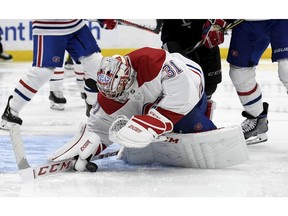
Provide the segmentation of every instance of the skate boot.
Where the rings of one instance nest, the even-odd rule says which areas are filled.
[[[267,141],[268,139],[266,133],[268,130],[268,121],[267,116],[269,104],[265,102],[263,104],[263,112],[257,117],[255,117],[251,115],[245,111],[242,112],[242,116],[247,118],[247,119],[243,121],[241,125],[247,145],[255,144]]]
[[[3,52],[4,53],[0,53],[0,59],[4,61],[11,61],[13,59],[12,55],[8,54]]]
[[[8,130],[11,126],[11,124],[15,123],[21,125],[22,125],[22,119],[18,117],[18,113],[14,111],[10,108],[10,101],[13,97],[11,94],[8,99],[8,101],[5,109],[3,114],[2,115],[2,120],[0,126],[1,129]]]
[[[49,99],[50,101],[50,108],[52,109],[59,110],[63,110],[65,109],[66,99],[63,95],[62,91],[50,91]]]

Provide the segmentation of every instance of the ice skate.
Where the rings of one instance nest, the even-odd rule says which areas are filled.
[[[11,126],[11,124],[15,123],[21,125],[22,125],[22,119],[18,117],[18,113],[12,110],[9,105],[10,101],[13,97],[11,94],[8,99],[8,101],[5,109],[3,114],[2,115],[2,120],[0,126],[1,129],[8,130]]]
[[[268,140],[266,133],[268,130],[268,121],[267,116],[269,104],[265,102],[263,104],[263,112],[257,117],[255,117],[251,115],[245,111],[242,112],[242,116],[247,118],[247,119],[243,121],[241,125],[247,145],[250,145],[259,143],[264,142]]]
[[[52,109],[59,110],[63,110],[65,109],[66,99],[63,95],[62,91],[50,91],[49,99],[50,101],[50,108]]]
[[[13,59],[12,55],[8,54],[3,52],[4,53],[0,53],[0,60],[5,61],[11,61]]]

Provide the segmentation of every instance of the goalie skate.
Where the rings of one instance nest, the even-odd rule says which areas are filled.
[[[246,139],[246,144],[248,145],[252,145],[260,143],[265,142],[268,140],[268,135],[267,137],[266,133],[262,133],[264,134],[257,134],[257,136],[249,137],[251,138]]]

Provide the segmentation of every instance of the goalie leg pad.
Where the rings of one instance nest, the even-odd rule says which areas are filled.
[[[80,126],[78,131],[76,135],[67,143],[55,152],[55,153],[48,157],[48,160],[53,161],[60,161],[73,158],[77,158],[74,168],[79,171],[83,171],[86,170],[86,166],[89,161],[103,150],[103,146],[102,146],[100,137],[95,133],[89,132],[87,129],[86,124],[82,123]]]
[[[171,166],[193,168],[212,169],[219,168],[223,168],[240,164],[248,160],[247,146],[240,126],[233,126],[200,133],[190,134],[177,134],[173,133],[167,134],[167,141],[164,142],[152,143],[148,146],[140,149],[130,148],[124,148],[121,157],[122,160],[132,164],[147,164],[158,163]]]

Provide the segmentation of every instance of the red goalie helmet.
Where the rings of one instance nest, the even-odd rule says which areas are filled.
[[[97,86],[101,94],[110,99],[113,99],[120,102],[125,102],[128,98],[128,94],[129,96],[128,90],[132,85],[135,79],[136,74],[132,68],[129,63],[129,59],[126,59],[118,55],[110,57],[104,57],[101,62],[100,67],[97,73]]]

